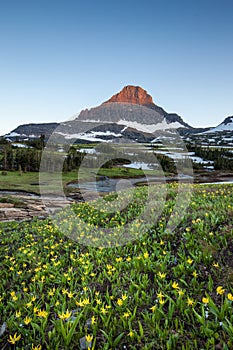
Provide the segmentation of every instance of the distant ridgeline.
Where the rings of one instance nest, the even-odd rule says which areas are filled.
[[[187,124],[177,113],[168,113],[161,107],[155,104],[152,98],[145,90],[138,86],[129,85],[124,87],[120,92],[114,95],[108,100],[97,107],[81,111],[80,114],[74,116],[73,119],[60,124],[56,123],[32,124],[22,125],[18,127],[9,134],[4,137],[11,141],[25,141],[44,135],[46,141],[53,132],[58,144],[67,140],[71,143],[108,142],[157,142],[159,137],[165,137],[174,131],[178,132],[185,140],[190,136],[190,141],[205,142],[215,143],[219,144],[219,136],[224,140],[225,133],[229,139],[225,141],[232,141],[231,137],[233,132],[233,117],[228,117],[219,125],[215,128],[194,128]]]
[[[109,142],[118,143],[150,143],[153,145],[160,145],[168,139],[171,144],[176,142],[176,136],[180,135],[179,139],[184,141],[190,147],[194,147],[197,152],[202,153],[196,146],[233,147],[233,117],[228,117],[220,124],[214,128],[194,128],[189,125],[176,113],[167,113],[162,107],[158,106],[154,103],[152,98],[145,90],[138,86],[132,86],[130,85],[125,87],[118,93],[114,95],[108,100],[97,107],[81,111],[80,114],[74,116],[73,119],[62,123],[48,123],[20,125],[10,133],[2,137],[0,148],[0,165],[1,169],[11,170],[12,169],[28,171],[38,171],[41,156],[41,152],[50,136],[53,135],[53,141],[57,146],[57,152],[62,151],[65,143],[71,144],[80,144]],[[78,166],[83,156],[81,153],[72,151],[72,147],[64,163],[64,168],[68,171]],[[220,152],[216,153],[212,152],[211,157],[218,159],[219,167],[223,166],[229,169],[231,167],[226,160],[226,155]],[[224,156],[224,161],[219,159]]]
[[[126,86],[121,91],[99,106],[88,110],[83,110],[79,115],[75,115],[73,119],[60,124],[56,123],[35,124],[21,125],[5,137],[13,141],[23,141],[36,137],[40,137],[41,134],[45,135],[45,140],[55,131],[58,142],[62,142],[62,138],[78,142],[102,142],[107,141],[122,142],[126,141],[151,142],[160,131],[185,129],[192,130],[193,128],[183,121],[183,119],[175,113],[167,113],[163,108],[156,105],[153,101],[152,97],[143,89],[137,86]]]
[[[45,140],[47,140],[53,132],[59,125],[59,123],[39,123],[41,124],[29,123],[31,124],[26,124],[18,126],[17,128],[13,130],[10,134],[6,134],[4,137],[10,141],[25,141],[32,140],[36,138],[40,138],[42,134],[43,135],[44,135]]]

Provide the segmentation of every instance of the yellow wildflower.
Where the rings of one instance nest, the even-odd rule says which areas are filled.
[[[209,298],[205,297],[204,298],[203,296],[202,301],[204,304],[208,304],[209,302]]]
[[[75,302],[77,306],[82,307],[84,306],[83,302],[80,300]]]
[[[198,273],[195,271],[191,274],[196,278],[198,277]]]
[[[217,294],[221,295],[224,294],[225,290],[222,286],[218,286],[216,289]]]
[[[214,267],[219,268],[219,263],[215,263],[214,261],[213,265]]]
[[[188,260],[187,258],[187,263],[192,264],[193,261],[190,257]]]
[[[10,334],[8,341],[9,343],[14,344],[19,340],[20,340],[21,336],[21,334],[17,336],[17,334],[16,332],[13,336],[13,338]]]
[[[45,318],[48,316],[48,312],[44,310],[40,310],[37,312],[37,316]]]
[[[153,306],[149,309],[153,311],[151,312],[155,312],[156,306],[156,305]]]
[[[128,336],[132,338],[134,336],[134,332],[132,331],[131,330],[128,334]]]
[[[72,312],[69,312],[67,309],[66,313],[58,314],[58,317],[63,320],[65,319],[69,319],[72,314]]]
[[[87,298],[83,300],[83,305],[87,305],[90,304],[89,298]]]
[[[104,314],[106,314],[108,312],[103,306],[101,309],[101,313]]]
[[[123,259],[124,258],[120,257],[115,259],[117,263],[118,262],[119,262],[123,260]]]
[[[165,296],[161,293],[163,292],[159,292],[158,294],[157,292],[157,298],[159,298],[160,299],[164,297]]]
[[[194,300],[188,297],[187,302],[188,305],[191,306],[195,303]]]
[[[127,299],[127,295],[125,294],[122,295],[122,300],[126,301],[125,300]]]
[[[228,300],[233,301],[233,295],[230,293],[228,293],[227,296]]]
[[[24,320],[24,322],[27,326],[32,320],[32,318],[28,317],[27,316]]]
[[[41,278],[42,279],[38,282],[44,283],[45,279],[45,278],[44,274]]]
[[[164,273],[158,272],[158,276],[162,279],[166,278],[166,273]]]
[[[172,288],[177,289],[179,289],[179,286],[177,282],[173,282],[172,284]]]
[[[161,299],[160,297],[159,302],[162,306],[165,302],[166,301],[162,298]]]
[[[49,296],[53,296],[55,293],[55,288],[51,289],[53,290],[49,290],[48,294]]]
[[[93,339],[93,335],[86,335],[85,338],[87,342],[87,343],[91,343],[92,339]]]
[[[42,346],[40,345],[34,346],[34,344],[32,344],[32,350],[41,350],[42,348]]]
[[[180,289],[178,291],[177,289],[177,293],[181,296],[182,295],[184,295],[184,291]]]
[[[20,311],[16,311],[16,316],[18,319],[21,315],[21,311],[19,310]]]
[[[68,293],[67,294],[68,298],[72,299],[71,298],[73,297],[74,293],[70,292]]]
[[[118,298],[117,303],[120,307],[121,305],[122,307],[123,303],[122,299]]]

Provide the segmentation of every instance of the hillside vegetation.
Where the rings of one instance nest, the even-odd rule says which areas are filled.
[[[233,299],[232,218],[233,212],[232,185],[210,186],[196,186],[189,206],[184,217],[173,233],[169,233],[166,228],[166,223],[174,205],[176,193],[176,184],[169,185],[166,204],[158,220],[152,224],[148,232],[123,246],[108,248],[98,248],[82,245],[68,238],[51,219],[0,224],[0,257],[2,265],[0,272],[0,345],[1,349],[11,348],[18,349],[168,349],[207,349],[233,349],[233,316],[232,307]],[[144,202],[146,188],[136,189],[136,200],[129,205],[127,210],[107,214],[95,209],[95,202],[75,204],[73,208],[73,214],[80,218],[89,228],[89,234],[94,227],[120,227],[136,216]],[[105,200],[109,202],[109,208],[114,198],[111,194]],[[129,191],[123,192],[127,199]],[[69,216],[64,218],[69,225]]]

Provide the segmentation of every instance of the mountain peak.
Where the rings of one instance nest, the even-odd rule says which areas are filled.
[[[154,105],[154,103],[152,97],[148,94],[146,90],[145,90],[139,86],[128,85],[123,88],[120,92],[114,95],[107,101],[104,103],[113,103],[111,102],[125,103],[138,104],[146,106],[150,105]]]
[[[228,116],[230,117],[225,118],[223,122],[220,124],[224,124],[225,125],[233,123],[233,116]]]

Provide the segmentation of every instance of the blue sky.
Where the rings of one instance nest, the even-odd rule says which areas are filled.
[[[62,121],[66,120],[83,109],[97,106],[129,84],[141,86],[151,94],[155,102],[169,112],[175,112],[182,116],[185,121],[194,126],[214,126],[233,113],[233,1],[185,0],[158,0],[140,1],[135,0],[103,1],[89,0],[83,1],[65,0],[15,1],[0,2],[0,113],[1,117],[0,134],[7,133],[22,123]]]

